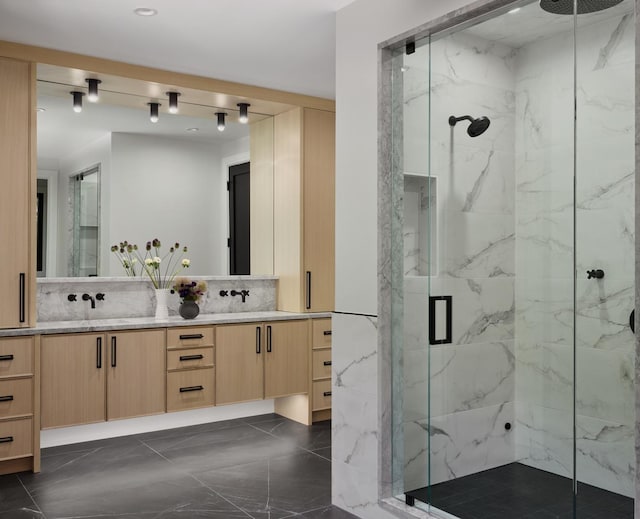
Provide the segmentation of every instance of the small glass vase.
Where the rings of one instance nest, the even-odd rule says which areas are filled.
[[[155,317],[156,320],[168,320],[168,310],[167,303],[169,294],[171,289],[155,289],[156,302]]]
[[[198,304],[194,301],[188,300],[184,300],[181,304],[179,308],[179,314],[185,319],[194,319],[198,315],[200,310]]]

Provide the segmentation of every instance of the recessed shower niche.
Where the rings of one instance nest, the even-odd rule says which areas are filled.
[[[403,226],[404,248],[404,276],[420,276],[437,275],[437,266],[435,246],[437,242],[437,178],[404,173],[404,221]]]

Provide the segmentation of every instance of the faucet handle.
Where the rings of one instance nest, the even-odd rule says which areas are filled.
[[[104,301],[105,297],[105,294],[103,293],[97,293],[96,296],[96,300],[100,301]]]
[[[77,295],[75,294],[69,294],[67,297],[68,301],[72,302],[76,302],[77,300]]]

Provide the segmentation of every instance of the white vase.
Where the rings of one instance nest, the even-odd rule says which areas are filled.
[[[167,303],[170,289],[155,289],[156,303],[155,320],[168,320],[168,310]]]

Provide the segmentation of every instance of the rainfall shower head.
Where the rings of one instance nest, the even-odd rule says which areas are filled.
[[[624,0],[577,0],[577,14],[586,14],[604,10],[615,6]],[[566,15],[570,15],[574,14],[574,0],[540,0],[540,7],[544,10],[553,14]]]
[[[471,116],[467,115],[459,117],[452,116],[449,117],[449,125],[453,127],[461,120],[469,120],[471,125],[467,128],[467,132],[470,137],[476,137],[480,135],[486,131],[490,124],[490,120],[487,116],[482,116],[478,118],[472,118]]]

